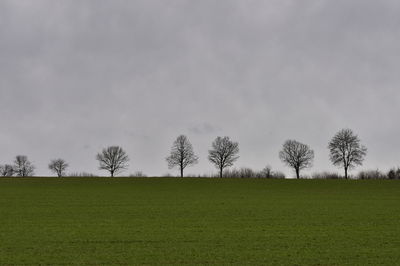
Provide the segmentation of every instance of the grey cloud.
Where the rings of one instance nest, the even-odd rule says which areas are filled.
[[[216,127],[208,123],[203,123],[196,126],[191,127],[189,128],[189,132],[194,134],[201,135],[207,135],[209,134],[218,132],[219,129]]]

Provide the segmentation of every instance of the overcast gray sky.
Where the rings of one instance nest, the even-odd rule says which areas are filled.
[[[261,169],[268,163],[275,169],[291,173],[279,160],[278,153],[285,139],[293,138],[310,145],[315,151],[315,167],[306,173],[323,170],[334,170],[329,161],[327,143],[340,128],[351,127],[369,149],[364,168],[385,170],[400,163],[400,128],[398,117],[400,110],[400,1],[394,0],[245,0],[216,0],[186,1],[180,0],[138,1],[0,0],[0,163],[10,163],[17,154],[27,154],[37,167],[36,174],[51,175],[46,166],[51,158],[62,157],[70,163],[70,171],[99,173],[95,154],[107,145],[121,145],[129,153],[131,160],[127,174],[140,170],[151,176],[178,172],[168,169],[165,159],[174,139],[180,134],[187,134],[200,158],[198,165],[187,169],[186,173],[210,173],[215,171],[207,159],[207,152],[216,136],[229,136],[240,143],[240,158],[235,165]]]

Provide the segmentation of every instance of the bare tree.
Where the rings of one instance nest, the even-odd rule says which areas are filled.
[[[188,139],[185,135],[181,135],[177,137],[177,138],[174,142],[171,151],[170,155],[165,159],[168,163],[169,168],[171,169],[177,166],[179,167],[181,177],[183,177],[183,172],[186,167],[198,163],[198,158],[194,153],[192,145]]]
[[[239,144],[230,140],[226,135],[225,137],[218,137],[213,141],[211,150],[209,150],[209,154],[208,159],[215,165],[218,170],[219,168],[219,175],[222,179],[224,169],[233,165],[233,163],[240,157],[238,156],[239,150]]]
[[[387,174],[388,179],[400,179],[400,168],[394,169],[396,168],[392,168],[392,170],[391,168]]]
[[[120,147],[118,146],[111,146],[102,150],[102,152],[97,154],[96,159],[99,161],[100,165],[99,169],[109,171],[112,178],[113,176],[117,174],[124,170],[128,167],[129,158],[125,151]]]
[[[6,164],[5,165],[1,165],[0,168],[0,175],[4,177],[12,177],[14,173],[14,169],[12,165]]]
[[[343,167],[345,172],[345,178],[348,179],[348,170],[352,169],[358,165],[362,165],[362,163],[367,152],[367,148],[360,144],[360,140],[357,135],[355,135],[351,129],[342,129],[335,135],[329,143],[328,147],[330,151],[330,159],[332,163],[336,166]]]
[[[314,156],[314,151],[307,145],[299,142],[295,140],[287,140],[283,145],[283,149],[280,151],[279,156],[282,161],[287,165],[295,170],[297,179],[301,178],[300,177],[300,170],[312,167]]]
[[[60,159],[55,159],[51,161],[48,167],[52,172],[56,173],[58,177],[61,177],[65,175],[65,171],[69,165],[64,161],[66,160]]]
[[[14,171],[16,175],[20,177],[33,176],[34,174],[34,170],[35,168],[33,164],[28,160],[27,156],[23,155],[17,155],[14,161]]]
[[[260,175],[264,178],[272,178],[273,173],[272,168],[270,165],[268,165],[262,169],[260,173]]]

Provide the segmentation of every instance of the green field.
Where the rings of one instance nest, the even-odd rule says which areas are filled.
[[[133,179],[123,178],[16,178],[0,180],[0,264],[31,264],[68,265],[72,264],[107,265],[155,264],[162,265],[180,264],[295,265],[394,265],[400,263],[400,182],[384,180],[350,181],[342,180],[272,180],[250,179],[195,179],[161,178]]]

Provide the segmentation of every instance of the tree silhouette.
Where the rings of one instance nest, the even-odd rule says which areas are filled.
[[[186,167],[198,163],[198,158],[194,153],[192,145],[188,139],[185,135],[181,135],[177,137],[177,138],[174,142],[171,151],[170,155],[165,159],[168,163],[169,168],[171,169],[177,166],[179,167],[181,177],[183,177],[183,172]]]
[[[128,167],[129,158],[125,151],[120,147],[118,146],[111,146],[102,150],[102,152],[97,154],[96,158],[99,162],[100,166],[99,167],[100,170],[105,170],[109,171],[111,177],[113,177],[124,170]]]
[[[287,165],[295,170],[297,179],[301,178],[300,177],[300,170],[312,167],[314,156],[314,152],[310,149],[308,145],[299,142],[295,140],[287,140],[283,145],[283,149],[280,151],[279,156],[282,161]]]
[[[209,150],[209,154],[208,159],[215,165],[218,170],[219,168],[219,175],[222,179],[224,169],[233,165],[233,163],[240,157],[238,156],[239,150],[239,144],[230,140],[226,135],[225,137],[218,137],[213,141],[211,150]]]
[[[353,168],[358,165],[362,165],[362,163],[367,152],[367,148],[360,144],[360,140],[357,135],[355,135],[351,129],[343,129],[338,132],[335,135],[329,143],[328,147],[330,152],[330,159],[332,163],[336,166],[343,167],[345,172],[345,178],[348,179],[348,170]]]
[[[4,164],[6,165],[1,165],[0,168],[0,175],[4,177],[12,177],[14,173],[14,169],[12,165],[8,164]]]
[[[69,165],[64,161],[66,160],[60,159],[55,159],[50,162],[49,166],[48,166],[51,171],[57,174],[58,177],[61,177],[65,175],[65,171]]]
[[[34,170],[35,168],[33,164],[28,160],[27,156],[23,155],[17,155],[14,161],[14,171],[17,176],[22,177],[33,176],[34,174]]]

